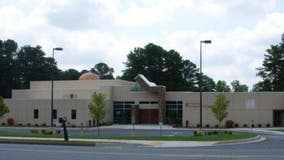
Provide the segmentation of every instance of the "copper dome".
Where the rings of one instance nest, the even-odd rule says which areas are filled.
[[[98,80],[101,78],[99,76],[91,72],[89,72],[82,74],[79,78],[79,80]]]

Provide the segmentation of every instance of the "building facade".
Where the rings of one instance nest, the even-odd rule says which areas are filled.
[[[166,88],[149,81],[143,75],[139,75],[135,78],[135,82],[119,80],[101,80],[95,75],[88,73],[81,76],[80,80],[64,81],[54,81],[54,104],[53,115],[54,123],[58,121],[59,117],[66,117],[70,126],[93,126],[94,124],[89,112],[88,108],[93,92],[103,93],[106,97],[106,116],[103,120],[104,123],[131,124],[131,123],[142,124],[155,124],[162,123],[192,127],[197,127],[199,123],[199,92],[166,92]],[[284,126],[284,92],[225,92],[224,94],[230,102],[228,109],[228,115],[223,124],[227,120],[232,120],[237,126],[242,127],[248,126],[252,123],[256,126]],[[2,120],[2,124],[6,122],[8,118],[13,118],[15,124],[30,125],[45,125],[49,126],[51,123],[51,81],[32,81],[30,84],[30,89],[24,90],[13,90],[11,99],[4,100],[10,111]],[[216,95],[220,93],[212,92],[203,92],[203,126],[211,127],[215,127],[218,123],[211,112],[210,106],[214,103]],[[253,105],[248,105],[247,102],[253,102]]]

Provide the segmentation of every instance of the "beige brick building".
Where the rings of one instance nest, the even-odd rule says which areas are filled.
[[[160,122],[171,124],[182,124],[183,126],[196,127],[199,123],[199,92],[166,92],[165,86],[159,86],[149,81],[142,75],[138,75],[134,82],[119,80],[100,80],[97,78],[90,78],[90,72],[86,79],[81,77],[81,80],[63,81],[54,81],[54,108],[53,112],[54,123],[58,121],[58,117],[66,116],[68,124],[78,126],[82,125],[87,126],[93,126],[93,121],[89,114],[88,105],[91,101],[91,96],[93,92],[99,92],[106,95],[106,116],[103,121],[106,123],[129,123],[133,122],[143,124],[157,124]],[[243,93],[230,92],[224,93],[230,101],[227,120],[233,120],[239,127],[248,126],[251,122],[256,126],[284,126],[284,92],[271,92]],[[15,124],[30,125],[50,125],[51,121],[51,81],[32,81],[30,84],[30,89],[24,90],[12,90],[12,99],[5,99],[5,102],[11,111],[1,121],[5,123],[7,118],[14,118]],[[210,105],[214,104],[215,96],[219,93],[203,92],[203,126],[208,126],[213,127],[218,124],[210,110]],[[255,104],[253,109],[248,109],[246,103],[252,100]]]

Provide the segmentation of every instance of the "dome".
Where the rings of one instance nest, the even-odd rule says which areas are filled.
[[[79,80],[98,80],[101,78],[99,76],[91,72],[89,72],[82,74],[79,78]]]

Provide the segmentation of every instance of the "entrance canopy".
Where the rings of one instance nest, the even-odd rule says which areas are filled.
[[[159,122],[163,124],[165,115],[164,117],[165,99],[166,87],[161,85],[157,85],[154,83],[149,81],[144,75],[140,74],[139,74],[135,77],[135,81],[142,87],[147,91],[156,95],[157,95],[159,102]]]

